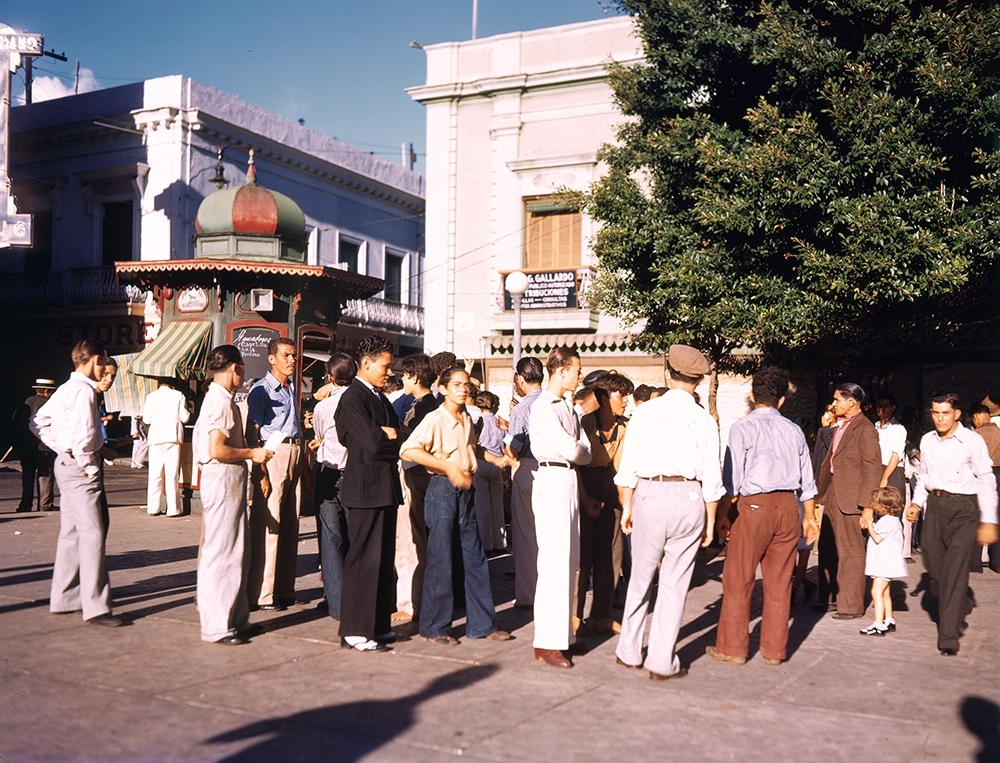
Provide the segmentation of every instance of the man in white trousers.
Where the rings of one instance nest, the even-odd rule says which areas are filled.
[[[637,407],[626,430],[620,467],[615,479],[623,506],[622,531],[632,537],[632,567],[616,656],[617,663],[627,668],[647,668],[650,680],[664,680],[688,675],[674,652],[697,550],[712,542],[717,504],[724,492],[721,475],[719,430],[713,418],[694,401],[693,392],[710,367],[709,361],[696,349],[685,345],[672,345],[667,360],[670,377],[668,393]],[[645,623],[658,566],[659,583],[645,663],[641,654]]]
[[[567,347],[556,347],[550,353],[546,362],[549,377],[546,387],[536,399],[531,409],[528,430],[532,451],[539,465],[532,486],[532,504],[538,548],[537,559],[537,580],[534,599],[535,626],[534,641],[534,659],[553,667],[568,668],[573,664],[565,653],[582,654],[587,650],[577,645],[572,621],[580,552],[579,535],[579,491],[575,465],[587,465],[591,459],[590,442],[582,427],[578,416],[564,396],[576,389],[580,378],[581,362],[577,351]]]
[[[172,517],[180,516],[179,497],[179,470],[181,445],[184,440],[184,424],[189,420],[190,414],[185,396],[177,389],[173,380],[160,379],[158,388],[149,394],[144,401],[141,419],[147,425],[148,465],[147,511],[150,516],[161,514],[161,495],[166,495],[166,515]]]
[[[234,345],[223,345],[212,349],[207,360],[207,368],[213,379],[204,399],[193,437],[194,458],[200,466],[200,492],[202,504],[203,540],[197,571],[197,598],[202,640],[225,645],[242,645],[253,632],[249,624],[249,611],[246,590],[249,561],[247,542],[247,459],[257,464],[265,464],[274,453],[263,448],[247,448],[242,417],[233,400],[233,393],[243,385],[245,370],[242,356]]]

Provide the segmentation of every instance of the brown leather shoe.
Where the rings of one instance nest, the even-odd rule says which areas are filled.
[[[706,646],[706,654],[714,660],[726,662],[735,665],[742,665],[746,663],[746,658],[725,654],[721,652],[714,646]]]
[[[498,641],[508,641],[514,638],[509,632],[502,630],[496,630],[485,636],[485,640]]]
[[[534,659],[538,662],[543,662],[553,667],[562,668],[571,668],[572,664],[559,650],[542,649],[534,648]]]
[[[616,656],[616,664],[624,667],[630,669],[640,669],[643,665],[635,665],[629,664],[625,662],[620,658]]]
[[[649,679],[655,681],[664,681],[672,679],[682,678],[688,675],[688,670],[682,667],[675,673],[666,675],[653,672],[654,671],[649,671]]]

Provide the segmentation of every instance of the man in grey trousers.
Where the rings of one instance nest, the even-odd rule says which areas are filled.
[[[717,503],[724,493],[721,476],[719,438],[716,422],[693,398],[695,388],[710,368],[709,361],[696,349],[683,345],[672,345],[668,354],[669,392],[640,406],[634,413],[625,434],[622,458],[614,483],[620,487],[623,533],[632,535],[632,568],[616,655],[617,663],[627,668],[647,668],[651,680],[679,679],[687,674],[674,652],[697,550],[712,541]],[[643,632],[659,564],[659,585],[645,662],[642,656]]]
[[[59,614],[82,611],[83,620],[92,624],[114,627],[122,625],[122,619],[111,614],[110,587],[105,558],[105,538],[100,502],[102,486],[100,473],[101,455],[104,440],[97,403],[97,384],[110,362],[103,343],[86,338],[74,345],[71,354],[75,369],[69,378],[36,413],[30,424],[31,432],[56,453],[54,473],[61,495],[60,531],[57,543],[50,597],[50,611]]]

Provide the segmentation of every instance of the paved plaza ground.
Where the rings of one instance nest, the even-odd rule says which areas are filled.
[[[459,620],[457,648],[406,640],[386,654],[362,654],[340,648],[336,623],[314,605],[321,599],[314,519],[302,519],[298,588],[303,603],[284,612],[253,614],[265,632],[242,647],[201,643],[194,601],[200,514],[175,519],[145,516],[145,472],[118,465],[108,469],[111,524],[107,549],[115,612],[127,618],[126,628],[110,629],[84,624],[78,615],[49,614],[48,595],[60,514],[15,514],[21,475],[11,467],[0,472],[0,760],[12,763],[32,761],[247,761],[504,761],[730,761],[775,763],[779,761],[924,761],[996,763],[1000,758],[1000,576],[989,571],[971,578],[978,604],[956,658],[939,656],[926,594],[909,595],[923,580],[919,556],[896,593],[898,632],[882,638],[859,636],[859,621],[837,621],[801,605],[793,608],[789,661],[775,668],[764,664],[752,635],[750,660],[740,668],[708,659],[703,650],[715,640],[723,560],[707,552],[699,559],[682,626],[679,656],[691,674],[682,680],[650,682],[646,673],[615,665],[615,638],[586,639],[592,650],[567,671],[533,663],[531,613],[512,607],[511,557],[490,561],[499,626],[516,634],[512,642],[467,641]]]

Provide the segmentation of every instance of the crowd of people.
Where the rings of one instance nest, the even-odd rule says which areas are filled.
[[[882,389],[872,402],[857,383],[838,384],[812,448],[803,430],[780,412],[790,388],[788,372],[768,365],[753,374],[748,413],[733,424],[723,448],[717,421],[698,402],[696,390],[711,366],[696,348],[674,344],[667,357],[668,385],[662,389],[639,385],[615,371],[596,371],[581,379],[581,359],[574,349],[558,346],[544,359],[522,357],[515,369],[516,404],[502,416],[496,394],[478,389],[452,354],[406,356],[393,377],[394,346],[375,334],[362,339],[354,356],[336,352],[326,363],[326,381],[310,419],[302,416],[292,383],[297,361],[293,342],[276,338],[267,349],[271,372],[252,385],[244,407],[235,400],[246,379],[243,359],[234,345],[217,346],[208,355],[209,384],[194,426],[193,451],[200,473],[203,531],[197,574],[197,602],[203,641],[242,645],[260,628],[249,623],[252,610],[279,611],[295,602],[301,460],[315,461],[315,496],[324,605],[338,623],[342,647],[365,653],[387,651],[395,640],[412,636],[452,648],[454,609],[465,607],[465,638],[507,641],[514,636],[497,627],[488,558],[513,551],[515,606],[534,610],[534,660],[566,669],[588,649],[577,637],[617,633],[616,662],[659,681],[686,676],[675,647],[698,550],[724,543],[723,594],[715,643],[705,650],[711,659],[741,666],[748,660],[752,595],[759,566],[764,587],[759,655],[769,666],[788,659],[789,614],[799,589],[819,594],[813,608],[847,622],[865,617],[868,578],[874,618],[859,634],[880,637],[896,630],[890,581],[907,577],[912,554],[921,552],[938,608],[938,650],[954,656],[972,606],[967,582],[971,568],[1000,570],[996,488],[1000,479],[1000,431],[987,405],[974,406],[967,429],[959,396],[949,392],[931,398],[932,431],[919,436],[919,415],[896,418],[896,400]],[[51,612],[81,612],[87,622],[116,627],[103,549],[109,524],[101,470],[109,448],[97,394],[110,386],[116,369],[99,342],[84,339],[71,350],[75,371],[64,385],[38,379],[29,419],[40,444],[31,454],[51,453],[62,509],[50,604]],[[148,511],[178,514],[177,498],[167,489],[189,411],[183,394],[166,384],[147,398],[142,417],[173,423],[149,428],[151,478]],[[397,590],[397,513],[404,505],[417,559],[411,580],[412,634],[392,630]],[[804,578],[813,547],[818,551],[818,588]],[[620,623],[613,615],[615,598],[623,599]]]

